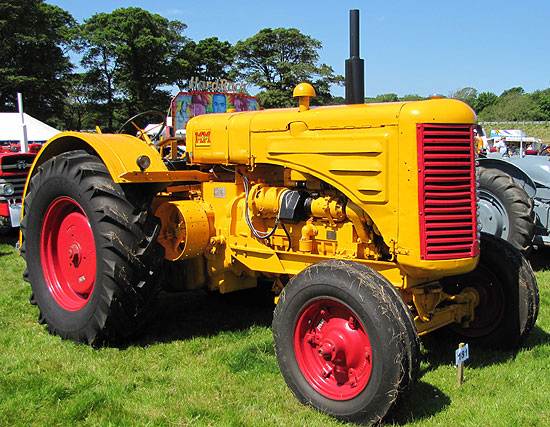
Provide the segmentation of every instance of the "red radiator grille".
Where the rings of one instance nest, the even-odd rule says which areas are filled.
[[[476,256],[479,251],[477,236],[475,170],[472,125],[441,125],[417,124],[419,180],[419,205],[421,252],[422,259],[431,260],[441,260]]]

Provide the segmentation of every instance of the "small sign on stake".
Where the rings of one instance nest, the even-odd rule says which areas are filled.
[[[455,353],[455,364],[458,368],[457,375],[457,383],[460,388],[463,380],[463,365],[465,361],[469,359],[469,349],[468,344],[460,343],[458,348]]]

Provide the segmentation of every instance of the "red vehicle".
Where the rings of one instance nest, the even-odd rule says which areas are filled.
[[[33,161],[42,144],[38,143],[29,143],[29,153],[21,153],[19,144],[9,143],[3,143],[0,147],[0,233],[20,225],[22,196],[27,176]]]

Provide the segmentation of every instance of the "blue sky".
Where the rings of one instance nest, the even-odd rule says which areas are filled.
[[[406,0],[377,1],[371,0],[261,1],[236,1],[112,0],[45,0],[68,11],[80,22],[99,12],[110,12],[117,8],[135,6],[163,16],[169,19],[183,21],[188,27],[184,34],[196,41],[213,36],[234,43],[252,36],[263,28],[295,28],[321,42],[320,61],[333,67],[336,73],[344,75],[344,60],[349,57],[349,9],[360,9],[360,55],[365,61],[365,83],[366,97],[386,93],[429,95],[435,93],[446,95],[461,88],[472,87],[480,92],[489,91],[499,95],[505,90],[519,86],[529,92],[550,87],[550,54],[548,50],[549,34],[550,0],[501,1],[487,0]],[[344,88],[334,88],[332,94],[343,96]]]

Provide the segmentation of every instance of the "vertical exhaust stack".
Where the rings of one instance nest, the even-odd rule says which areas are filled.
[[[350,58],[345,61],[346,100],[346,104],[360,104],[364,103],[364,60],[359,58],[359,10],[355,9],[350,10]]]

